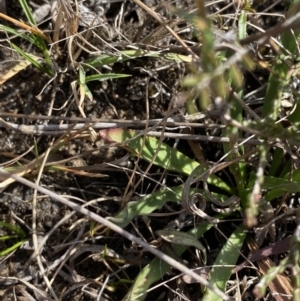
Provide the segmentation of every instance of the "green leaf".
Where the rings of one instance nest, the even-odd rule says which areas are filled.
[[[152,284],[160,280],[166,274],[170,267],[167,263],[157,258],[155,258],[150,264],[143,268],[135,279],[133,284],[127,294],[121,301],[143,301],[147,295],[147,291]],[[208,230],[212,227],[212,224],[204,223],[189,231],[188,233],[194,237],[199,238]],[[186,249],[186,246],[172,245],[173,248],[179,257]],[[165,253],[172,256],[167,250],[164,250]]]
[[[144,147],[143,146],[143,137],[139,137],[135,138],[138,133],[134,130],[114,129],[109,129],[105,130],[100,130],[100,136],[112,142],[124,142],[125,144],[123,147],[125,148],[133,154],[137,156],[141,149],[141,156],[145,161],[151,162],[158,148],[159,148],[158,154],[154,160],[153,163],[166,169],[178,172],[184,174],[189,175],[199,164],[195,161],[182,154],[182,153],[164,143],[159,146],[159,142],[156,138],[150,137],[146,137]]]
[[[189,56],[181,55],[170,53],[165,54],[157,52],[141,50],[125,50],[119,52],[119,55],[111,55],[105,54],[95,57],[88,59],[84,61],[83,65],[85,69],[90,68],[91,66],[96,68],[99,67],[106,65],[113,64],[117,62],[125,62],[125,61],[141,57],[151,57],[155,58],[162,57],[169,60],[185,62],[191,62],[191,58]]]
[[[292,193],[292,192],[296,192],[300,191],[300,182],[296,182],[288,180],[289,179],[277,178],[273,177],[265,176],[265,180],[262,186],[263,189],[268,189],[285,190]]]
[[[20,236],[26,236],[26,233],[19,227],[12,224],[0,221],[0,226],[1,226],[16,233]]]
[[[276,148],[274,152],[273,157],[270,168],[269,169],[268,175],[271,176],[275,176],[278,170],[278,169],[282,163],[282,159],[284,155],[283,149],[279,148]]]
[[[47,48],[46,44],[43,38],[40,36],[33,33],[29,35],[32,37],[33,43],[36,46],[42,51],[46,62],[47,68],[39,69],[45,72],[51,76],[52,76],[53,73],[52,68],[52,64]],[[20,3],[28,21],[31,25],[32,26],[36,27],[36,23],[30,8],[28,5],[26,0],[19,0]]]
[[[19,241],[12,246],[4,250],[0,251],[0,257],[3,256],[4,256],[10,253],[16,249],[20,246],[27,240],[25,231],[24,231],[19,227],[9,223],[0,221],[0,226],[7,229],[7,230],[15,232],[17,234],[11,235],[6,235],[0,236],[0,241],[5,241],[18,239]]]
[[[280,38],[283,45],[289,52],[293,55],[297,54],[298,50],[298,41],[297,43],[300,33],[300,29],[296,28],[292,30],[294,31],[289,30],[281,34]],[[286,14],[286,19],[291,18],[299,11],[299,5],[300,1],[298,0],[292,0],[288,11]]]
[[[116,224],[123,228],[127,226],[136,216],[147,215],[153,212],[153,211],[161,209],[165,204],[167,202],[181,202],[182,186],[178,186],[180,187],[176,187],[165,189],[161,189],[163,190],[148,195],[140,200],[136,202],[131,202],[127,203],[126,207],[117,215],[113,217],[121,221]],[[191,194],[195,192],[195,190],[191,189]]]
[[[243,10],[241,10],[239,18],[238,27],[238,35],[239,39],[241,39],[246,38],[247,34],[247,13],[245,9],[245,7],[243,7]]]
[[[137,133],[132,130],[116,129],[106,129],[99,132],[101,137],[111,142],[115,142],[124,143],[121,146],[136,156],[140,155],[143,159],[154,164],[162,167],[168,170],[177,172],[186,175],[190,175],[195,168],[199,166],[199,163],[191,159],[175,149],[164,143],[159,144],[159,141],[153,137],[136,137]],[[227,184],[215,175],[211,175],[208,179],[208,183],[212,184],[230,193],[233,190]],[[205,171],[205,167],[199,171],[199,175]]]
[[[268,81],[268,85],[266,94],[264,98],[263,109],[262,116],[263,118],[268,116],[275,120],[276,120],[278,113],[279,109],[281,105],[283,88],[287,86],[290,80],[289,76],[290,68],[285,61],[276,64],[273,69]],[[292,60],[294,55],[296,55],[298,51],[298,40],[300,33],[299,29],[292,30],[294,31],[289,30],[281,34],[280,38],[285,50],[288,50],[292,55]],[[293,0],[286,15],[287,19],[292,17],[298,12],[300,0]],[[289,120],[293,120],[296,116],[296,121],[298,121],[299,111],[297,111],[297,116],[293,113]]]
[[[19,0],[21,6],[23,11],[25,14],[27,19],[31,25],[36,25],[35,21],[33,17],[33,15],[30,8],[27,3],[26,0]]]
[[[10,253],[22,245],[27,239],[24,239],[16,243],[12,246],[4,250],[0,251],[0,257],[3,256],[4,256]]]
[[[170,243],[187,246],[189,247],[191,246],[195,247],[201,251],[203,255],[203,263],[206,264],[207,262],[207,255],[205,247],[202,244],[197,238],[187,233],[179,231],[171,230],[159,230],[155,232],[161,237],[161,238]]]
[[[218,255],[214,263],[211,273],[210,282],[217,286],[221,290],[225,292],[227,282],[231,274],[232,269],[232,265],[235,265],[239,256],[240,256],[239,250],[240,250],[243,244],[246,234],[245,228],[243,226],[239,226],[232,234],[223,247],[221,251]],[[201,300],[204,301],[222,301],[215,293],[208,289]]]
[[[78,70],[79,72],[79,80],[80,94],[83,100],[86,95],[91,101],[93,100],[93,96],[91,92],[86,84],[86,78],[84,69],[80,66]]]
[[[126,207],[117,214],[112,221],[122,228],[126,227],[135,217],[144,215],[148,215],[153,212],[162,208],[167,202],[172,202],[179,203],[183,200],[181,199],[183,186],[176,187],[166,188],[156,192],[148,195],[144,197],[138,201],[130,202],[127,203]],[[190,189],[190,195],[197,193],[203,193],[202,189]],[[220,216],[219,220],[220,219],[227,215],[225,214]],[[114,220],[120,220],[117,222]],[[219,195],[220,199],[222,197]]]
[[[1,31],[15,35],[16,35],[29,42],[33,44],[35,43],[35,38],[31,35],[27,35],[29,34],[22,33],[17,30],[7,26],[1,24],[0,27],[0,31]]]
[[[0,236],[0,241],[4,241],[18,238],[21,236],[17,235],[6,235],[4,236]]]
[[[292,193],[299,192],[300,190],[300,173],[297,169],[293,174],[293,176],[292,180],[289,180],[289,174],[286,175],[285,178],[281,178],[268,176],[264,176],[264,183],[263,183],[261,188],[267,190],[269,190],[267,194],[266,195],[265,199],[269,201],[279,197],[283,195],[287,192]],[[252,191],[255,180],[254,175],[253,173],[252,179],[248,182],[247,188],[243,193]]]
[[[97,81],[95,80],[102,81],[111,79],[122,78],[129,77],[132,75],[122,74],[118,74],[108,73],[106,74],[96,74],[88,76],[86,76],[85,81],[86,79],[86,83],[92,81]]]
[[[44,68],[44,66],[38,62],[38,60],[39,58],[33,56],[26,53],[13,43],[9,42],[12,48],[13,48],[22,56],[33,65],[41,71],[48,74],[49,75],[51,75],[51,73],[48,69]]]

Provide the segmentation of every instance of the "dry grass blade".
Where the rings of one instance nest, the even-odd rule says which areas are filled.
[[[0,18],[2,18],[18,26],[19,27],[24,29],[40,37],[46,41],[50,43],[51,41],[49,37],[47,36],[37,28],[35,28],[17,20],[6,15],[0,12]]]
[[[287,276],[279,274],[269,283],[269,288],[273,296],[276,301],[285,301],[290,300],[293,290],[290,280]],[[264,258],[264,259],[257,261],[257,264],[261,273],[264,275],[267,273],[270,268],[275,266],[274,262],[268,257]],[[248,244],[251,252],[253,253],[258,250],[258,247],[253,241],[249,243]]]
[[[31,64],[29,61],[21,61],[8,70],[7,70],[2,74],[0,74],[0,85],[4,84],[5,82],[14,76],[27,67]]]

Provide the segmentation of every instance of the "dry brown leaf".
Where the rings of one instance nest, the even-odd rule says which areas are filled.
[[[269,285],[269,288],[272,294],[272,295],[276,301],[290,301],[292,297],[292,293],[293,289],[291,285],[290,280],[287,276],[279,274],[277,274],[277,275]],[[265,258],[265,259],[258,261],[257,264],[261,273],[265,275],[271,267],[276,266],[270,258]]]
[[[291,285],[290,280],[287,276],[281,274],[277,274],[277,276],[270,282],[269,286],[270,292],[271,290],[272,295],[276,301],[287,301],[291,300],[292,295],[292,291],[293,289]],[[264,259],[257,261],[258,269],[259,267],[260,272],[264,275],[267,273],[270,268],[275,266],[274,262],[268,257],[264,258]],[[250,250],[252,253],[257,251],[259,247],[255,244],[253,240],[248,240],[248,246]]]
[[[6,71],[5,72],[4,74],[0,74],[0,85],[1,85],[18,73],[24,69],[32,63],[28,61],[22,61],[20,62],[10,69]]]

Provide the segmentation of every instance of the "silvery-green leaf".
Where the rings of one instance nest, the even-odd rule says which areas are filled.
[[[207,258],[206,251],[205,247],[201,244],[197,238],[187,233],[178,231],[170,230],[159,230],[155,232],[164,240],[171,243],[176,244],[187,246],[193,246],[200,250],[203,254],[203,260],[206,265]]]

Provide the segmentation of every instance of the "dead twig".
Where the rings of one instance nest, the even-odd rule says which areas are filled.
[[[35,135],[39,136],[43,135],[56,136],[61,136],[67,132],[75,136],[73,138],[90,138],[89,131],[83,131],[88,126],[85,124],[81,124],[71,125],[67,124],[57,125],[21,125],[5,122],[0,119],[0,128],[3,127],[18,131],[23,134],[30,135]],[[201,135],[184,134],[155,131],[148,131],[146,135],[153,137],[160,137],[178,139],[193,141],[200,141],[222,143],[229,143],[230,139],[226,137],[221,137]],[[122,128],[120,127],[138,128],[146,124],[142,121],[132,121],[132,125],[127,121],[121,121],[117,122],[104,122],[91,124],[91,127],[95,130],[111,128]],[[188,123],[167,121],[166,126],[169,127],[173,126],[173,130],[181,128],[223,128],[226,126],[218,125],[211,125],[195,123]],[[262,140],[253,138],[251,139],[247,139],[239,138],[237,142],[242,143],[242,142],[253,145],[258,145],[264,142]],[[158,120],[150,120],[148,125],[153,125],[157,124]],[[79,130],[83,130],[79,135],[75,135]],[[136,133],[143,133],[139,131]]]

